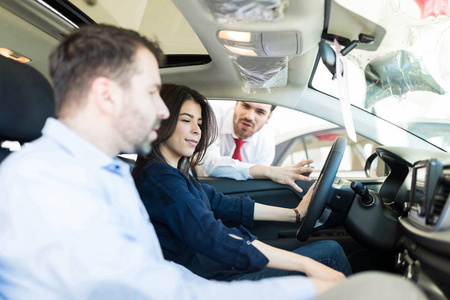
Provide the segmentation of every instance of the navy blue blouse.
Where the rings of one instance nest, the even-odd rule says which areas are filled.
[[[248,273],[259,271],[267,265],[268,259],[250,243],[256,238],[242,226],[252,227],[253,223],[254,203],[247,194],[243,198],[227,196],[216,191],[213,187],[200,183],[190,176],[189,178],[178,170],[163,162],[151,162],[139,175],[136,179],[136,185],[142,200],[149,214],[156,231],[166,259],[183,265],[198,275],[208,279],[223,280],[231,280]],[[233,234],[242,238],[242,241],[228,235]]]

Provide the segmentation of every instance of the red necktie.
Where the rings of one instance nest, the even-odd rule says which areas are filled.
[[[235,150],[233,154],[232,158],[241,161],[241,153],[240,151],[242,147],[245,142],[245,141],[239,139],[235,139],[234,137],[234,139],[236,146]]]

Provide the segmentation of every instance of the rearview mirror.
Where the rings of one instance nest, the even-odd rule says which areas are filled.
[[[335,51],[331,48],[331,46],[327,44],[323,39],[319,44],[319,50],[322,60],[323,63],[333,76],[334,77],[336,73],[336,55]],[[341,65],[341,70],[343,69]]]

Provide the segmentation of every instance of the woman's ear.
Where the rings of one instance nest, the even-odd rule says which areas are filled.
[[[120,104],[119,101],[122,94],[122,91],[116,82],[106,77],[98,77],[93,80],[91,87],[91,94],[93,98],[93,102],[100,111],[105,114],[110,115],[114,114],[119,108]]]

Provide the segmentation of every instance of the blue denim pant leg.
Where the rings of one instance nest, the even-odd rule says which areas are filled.
[[[347,276],[351,275],[352,273],[351,267],[341,246],[336,241],[321,241],[303,246],[293,251],[293,252],[313,259],[341,272]],[[295,275],[305,275],[304,273],[293,271],[289,271],[267,268],[265,268],[258,272],[250,273],[243,275],[235,280],[257,280],[265,278]]]

